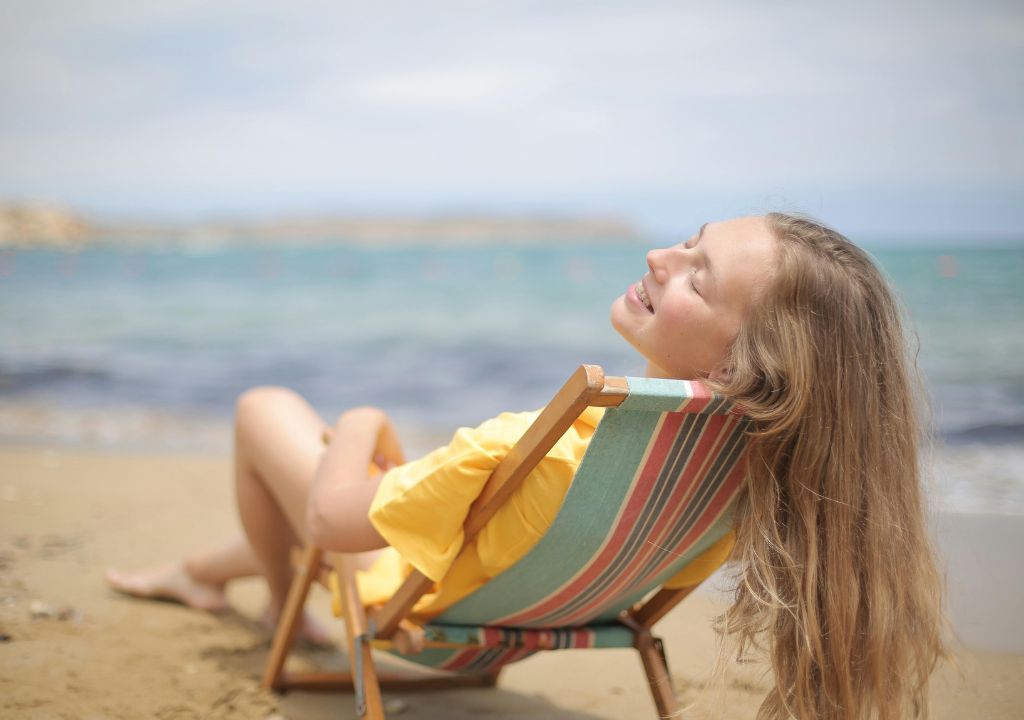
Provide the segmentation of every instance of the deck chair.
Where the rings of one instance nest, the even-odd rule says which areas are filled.
[[[500,667],[546,649],[629,647],[638,649],[659,716],[666,717],[678,711],[661,640],[652,635],[652,626],[695,588],[663,588],[664,584],[730,530],[730,505],[743,481],[747,419],[699,382],[637,378],[605,378],[600,367],[581,365],[492,474],[464,524],[465,542],[470,541],[587,406],[607,407],[554,523],[535,547],[513,566],[418,629],[425,634],[425,650],[403,659],[451,673],[448,677],[413,680],[378,675],[370,648],[397,653],[396,637],[410,630],[409,612],[418,599],[432,588],[433,581],[414,570],[387,604],[368,615],[358,595],[352,558],[308,547],[303,551],[263,677],[264,688],[347,688],[354,691],[359,718],[383,719],[381,688],[399,690],[495,684]],[[284,665],[310,585],[315,579],[334,586],[346,627],[351,673],[284,673]]]

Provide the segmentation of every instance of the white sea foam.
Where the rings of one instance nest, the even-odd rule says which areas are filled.
[[[231,449],[231,431],[229,417],[197,416],[135,406],[95,408],[61,408],[30,402],[8,402],[0,405],[0,444],[28,444],[92,448],[116,452],[129,451],[228,455]],[[998,445],[939,446],[922,462],[932,510],[938,512],[994,513],[1024,516],[1024,443]],[[440,424],[424,425],[399,419],[399,427],[408,456],[416,457],[448,441],[456,427]]]

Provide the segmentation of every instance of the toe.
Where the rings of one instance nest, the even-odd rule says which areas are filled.
[[[136,576],[111,569],[105,573],[105,579],[112,588],[123,593],[135,596],[145,596],[148,594],[145,585]]]

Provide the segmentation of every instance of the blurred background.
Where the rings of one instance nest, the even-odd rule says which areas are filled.
[[[1024,513],[1024,97],[1024,6],[1017,2],[787,3],[573,2],[74,2],[6,0],[0,46],[0,443],[226,452],[233,399],[252,384],[284,384],[302,391],[327,418],[354,404],[378,404],[393,413],[416,451],[501,410],[539,407],[580,362],[600,363],[612,374],[640,374],[644,367],[607,324],[609,303],[644,273],[646,248],[687,238],[705,221],[771,210],[805,211],[838,228],[874,253],[907,304],[937,428],[937,502],[957,509]]]

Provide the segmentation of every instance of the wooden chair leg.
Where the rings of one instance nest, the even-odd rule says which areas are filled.
[[[353,682],[355,686],[357,713],[359,717],[368,720],[384,720],[383,705],[380,686],[371,650],[369,631],[364,607],[359,597],[356,584],[354,558],[350,555],[339,555],[336,570],[340,576],[342,603]]]
[[[301,563],[296,570],[282,614],[275,632],[271,650],[261,684],[264,689],[280,689],[283,685],[283,667],[295,636],[310,587],[316,576],[324,552],[311,544],[304,549]]]
[[[660,718],[678,717],[679,706],[673,689],[672,683],[659,641],[652,636],[649,631],[642,630],[636,634],[636,648],[639,652],[658,713]]]

